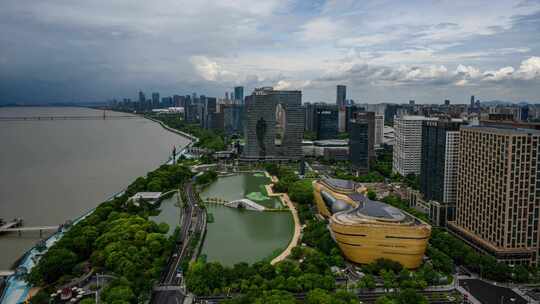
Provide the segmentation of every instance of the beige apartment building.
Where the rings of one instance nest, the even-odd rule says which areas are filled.
[[[458,180],[456,207],[456,220],[447,224],[450,230],[475,248],[509,264],[536,264],[539,247],[538,232],[539,227],[540,189],[538,154],[540,138],[540,131],[529,129],[478,126],[476,127],[461,127],[460,133]]]

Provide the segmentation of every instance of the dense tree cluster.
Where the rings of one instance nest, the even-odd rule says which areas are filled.
[[[437,229],[433,229],[430,243],[432,247],[430,251],[435,253],[435,257],[431,255],[434,265],[441,263],[446,265],[442,267],[448,268],[448,259],[452,259],[456,264],[465,266],[469,269],[478,273],[483,277],[493,280],[503,282],[508,281],[527,282],[531,280],[531,275],[526,267],[522,265],[511,267],[504,263],[498,262],[494,257],[478,253],[462,241],[451,235],[447,232]]]
[[[101,296],[104,303],[139,303],[148,297],[150,289],[159,277],[173,247],[173,239],[165,237],[170,227],[164,223],[158,224],[148,219],[149,207],[143,204],[136,206],[127,202],[130,195],[138,191],[165,190],[175,187],[191,177],[190,170],[180,165],[165,165],[143,177],[137,179],[122,196],[101,204],[91,214],[68,230],[62,238],[47,251],[28,276],[28,281],[35,285],[59,286],[83,274],[86,268],[91,268],[96,271],[112,274],[117,277],[103,292]],[[159,189],[152,189],[156,183],[160,184]]]
[[[200,185],[206,185],[211,183],[217,180],[218,179],[218,175],[216,171],[212,170],[207,170],[209,171],[206,171],[196,177],[196,183]]]
[[[377,158],[376,162],[372,165],[372,169],[387,178],[391,178],[393,174],[392,169],[393,156],[392,151],[383,151],[377,153]]]
[[[227,267],[215,262],[209,263],[200,260],[190,265],[186,278],[186,283],[189,290],[198,295],[206,295],[231,293],[250,294],[250,293],[277,290],[293,292],[309,291],[318,288],[332,291],[335,287],[335,280],[323,255],[316,251],[304,253],[304,262],[288,260],[283,261],[273,266],[267,262],[258,262],[251,265],[244,263],[237,264],[232,267]]]
[[[366,183],[370,183],[383,182],[384,180],[384,176],[382,176],[379,172],[375,171],[370,171],[366,174],[365,174],[358,176],[353,175],[348,172],[348,170],[339,169],[335,169],[335,177],[341,179],[348,180],[352,180],[356,182]]]
[[[344,260],[341,254],[340,250],[332,238],[329,231],[327,227],[327,223],[323,221],[315,220],[311,220],[306,223],[303,233],[302,241],[306,244],[312,247],[317,249],[324,254],[328,264],[331,266],[344,266]]]
[[[163,165],[156,170],[148,173],[146,177],[138,177],[133,183],[129,185],[126,191],[127,196],[131,196],[138,192],[144,191],[163,192],[174,189],[188,177],[191,177],[192,174],[188,167],[180,165]]]
[[[376,304],[427,304],[428,302],[426,298],[413,289],[404,289],[393,294],[384,296],[377,299]]]
[[[285,193],[289,193],[289,188],[294,184],[299,181],[299,177],[290,167],[286,166],[278,166],[274,164],[268,164],[264,166],[266,171],[272,175],[277,176],[279,180],[273,187],[276,192]],[[300,183],[296,185],[301,185]]]
[[[224,134],[216,130],[207,130],[202,128],[197,124],[189,124],[184,121],[182,115],[159,115],[151,117],[158,120],[159,120],[169,127],[176,129],[183,132],[188,133],[200,139],[196,145],[198,147],[204,148],[215,151],[220,151],[225,150],[226,146],[226,142],[224,140]]]
[[[299,204],[305,205],[313,203],[314,197],[313,192],[314,190],[312,184],[312,180],[306,179],[300,180],[295,182],[289,186],[288,193],[291,200]]]
[[[295,304],[299,303],[290,292],[278,290],[271,291],[268,291],[252,293],[223,302],[226,304],[246,304],[259,303],[264,304],[268,303],[285,304]],[[307,293],[305,298],[304,303],[309,304],[349,304],[358,303],[358,300],[354,294],[340,290],[335,292],[330,292],[326,290],[317,288]]]
[[[442,274],[436,271],[432,265],[428,263],[423,264],[419,269],[412,271],[406,269],[398,262],[387,259],[381,258],[370,264],[362,266],[362,269],[365,275],[357,284],[360,289],[370,289],[375,287],[374,278],[376,276],[382,279],[383,285],[386,289],[393,289],[397,288],[404,289],[423,289],[430,285],[436,285],[441,283],[441,279],[447,278]]]

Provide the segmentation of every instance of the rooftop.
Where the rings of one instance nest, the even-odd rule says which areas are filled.
[[[480,131],[499,134],[506,135],[525,135],[529,134],[534,135],[540,135],[540,130],[531,129],[525,128],[516,128],[511,126],[495,125],[491,126],[463,126],[462,129],[467,130],[471,130]]]
[[[438,118],[432,117],[427,117],[419,115],[407,115],[400,117],[403,120],[438,120]]]
[[[413,218],[404,213],[399,209],[385,203],[364,198],[364,199],[359,205],[359,206],[351,210],[341,212],[334,215],[335,219],[341,222],[349,224],[354,224],[371,220],[387,222],[401,223],[416,222]]]
[[[361,207],[356,210],[356,212],[366,215],[370,217],[385,219],[397,221],[403,221],[407,216],[399,209],[384,203],[378,201],[374,201],[367,199]]]
[[[312,143],[316,146],[348,146],[348,140],[333,139],[330,139],[326,140],[317,140]]]
[[[132,199],[138,199],[153,200],[158,200],[162,193],[160,192],[139,192],[134,195],[133,195]]]
[[[352,181],[333,178],[325,178],[321,180],[324,184],[325,184],[333,188],[335,188],[347,190],[354,190],[356,187],[356,183]]]

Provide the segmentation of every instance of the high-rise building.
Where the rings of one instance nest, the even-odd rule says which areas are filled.
[[[186,95],[185,99],[184,114],[184,118],[187,123],[193,123],[197,122],[198,113],[198,106],[197,104],[193,104],[193,100],[192,100],[190,95]]]
[[[224,124],[224,130],[227,135],[237,134],[241,134],[243,132],[244,110],[244,106],[236,104],[232,104],[228,105],[223,105],[222,108]]]
[[[449,106],[450,104],[450,100],[448,99],[447,98],[444,102],[445,106]]]
[[[176,107],[184,107],[184,97],[179,95],[174,95],[173,98],[173,106]]]
[[[435,201],[439,203],[430,210],[430,217],[436,226],[446,226],[447,221],[454,221],[457,184],[458,155],[459,149],[459,129],[462,124],[460,121],[442,121],[424,121],[422,127],[422,148],[420,182],[420,191],[425,201]]]
[[[338,107],[340,107],[345,106],[346,94],[346,86],[344,85],[337,85],[336,98],[336,103]]]
[[[172,97],[168,96],[170,97],[165,97],[161,98],[161,107],[168,108],[173,106],[173,97]]]
[[[139,91],[138,101],[137,108],[140,111],[144,111],[146,108],[147,107],[146,98],[145,94],[141,91]]]
[[[361,174],[366,174],[369,170],[370,163],[369,160],[369,125],[367,120],[356,120],[350,123],[349,144],[349,159],[351,163],[352,169],[356,171]]]
[[[473,94],[470,98],[470,107],[473,108],[475,107],[475,97]]]
[[[403,106],[396,104],[388,104],[385,109],[384,114],[384,120],[393,125],[394,121],[394,118],[403,107]]]
[[[374,162],[376,158],[374,147],[375,143],[375,123],[376,125],[375,118],[375,112],[368,112],[362,111],[356,113],[354,120],[357,122],[367,122],[368,126],[368,139],[367,143],[368,155],[368,160],[371,165]]]
[[[243,104],[244,98],[244,87],[242,86],[238,86],[234,87],[234,97],[235,101],[240,102],[238,103]]]
[[[140,104],[144,104],[146,102],[146,98],[144,93],[141,91],[139,91],[139,99],[138,99]]]
[[[304,111],[304,130],[307,131],[311,132],[315,132],[315,109],[317,104],[315,103],[304,103],[303,107]]]
[[[302,156],[302,142],[304,127],[304,115],[301,103],[301,91],[284,91],[274,90],[270,87],[255,89],[255,90],[246,103],[246,117],[245,136],[246,142],[243,157],[247,159],[300,159]],[[280,130],[277,129],[278,116],[283,123]]]
[[[160,94],[156,92],[155,92],[153,93],[152,94],[152,108],[158,108],[160,104]]]
[[[315,111],[314,120],[316,136],[317,140],[336,139],[338,135],[338,107],[330,105],[317,105],[314,110]]]
[[[348,107],[342,106],[338,106],[338,132],[346,132],[348,122],[347,117],[347,113],[346,108]]]
[[[404,176],[411,174],[419,175],[421,167],[422,145],[422,122],[425,120],[436,120],[436,118],[429,118],[422,116],[407,116],[398,117],[394,119],[395,141],[393,149],[393,171]]]
[[[224,130],[224,113],[222,112],[214,112],[208,114],[208,127],[209,129],[218,130]]]
[[[524,264],[537,265],[539,245],[540,188],[539,184],[540,170],[539,154],[540,132],[536,130],[476,126],[474,127],[461,127],[460,134],[458,181],[456,211],[456,220],[447,224],[450,230],[475,248],[511,265]]]
[[[360,107],[356,105],[349,105],[351,106],[346,106],[344,109],[344,119],[343,123],[345,124],[345,128],[344,132],[350,132],[350,125],[351,121],[355,119],[358,112],[360,111],[364,111],[365,109],[364,107]]]
[[[216,113],[217,109],[217,103],[216,98],[212,97],[206,97],[202,95],[201,96],[202,108],[201,121],[201,125],[203,128],[208,129],[212,128],[213,123],[212,122],[213,114]]]
[[[376,114],[375,117],[375,137],[374,142],[375,146],[379,147],[383,144],[384,134],[384,115],[380,114]]]

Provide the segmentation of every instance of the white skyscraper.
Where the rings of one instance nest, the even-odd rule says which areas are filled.
[[[409,174],[414,174],[419,175],[421,167],[422,133],[422,122],[425,120],[437,120],[437,118],[429,118],[422,116],[403,116],[394,118],[395,140],[395,144],[393,148],[393,171],[405,176]]]

